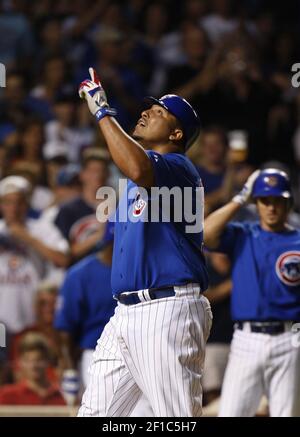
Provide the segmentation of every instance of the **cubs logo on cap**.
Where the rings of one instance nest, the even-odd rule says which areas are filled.
[[[264,178],[264,182],[271,187],[274,187],[278,185],[278,178],[275,176],[267,176]]]
[[[291,251],[283,253],[279,256],[276,262],[276,273],[281,282],[287,285],[292,286],[296,286],[300,285],[300,251]]]
[[[262,197],[272,196],[277,197],[282,197],[288,199],[292,197],[290,181],[288,175],[284,172],[280,170],[272,168],[269,168],[262,171],[261,172],[255,181],[253,188],[252,195],[253,198]]]

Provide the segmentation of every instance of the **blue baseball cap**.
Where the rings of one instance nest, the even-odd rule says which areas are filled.
[[[173,94],[167,94],[158,99],[151,96],[148,96],[143,100],[147,103],[152,105],[155,104],[160,105],[177,118],[177,120],[181,123],[185,139],[185,149],[187,150],[193,143],[196,139],[200,132],[200,120],[198,115],[191,105],[183,98],[177,95]]]
[[[252,198],[272,196],[277,197],[282,197],[288,199],[292,197],[290,180],[287,174],[283,171],[273,168],[269,168],[262,171],[261,172],[255,181],[252,192]]]

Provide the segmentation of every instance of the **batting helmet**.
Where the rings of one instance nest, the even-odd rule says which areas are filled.
[[[261,172],[255,181],[252,192],[252,198],[272,196],[277,197],[282,197],[288,199],[292,199],[291,186],[290,181],[288,175],[283,171],[273,168],[269,168],[262,171]]]
[[[196,112],[190,104],[183,98],[177,95],[172,94],[168,94],[163,96],[159,99],[149,96],[144,99],[146,103],[153,105],[154,104],[160,105],[177,118],[177,119],[181,124],[183,130],[185,142],[185,149],[187,150],[192,144],[200,133],[200,120]]]

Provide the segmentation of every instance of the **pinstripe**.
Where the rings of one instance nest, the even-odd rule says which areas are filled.
[[[300,383],[300,375],[299,371],[300,365],[300,352],[299,348],[291,348],[291,343],[292,333],[286,333],[272,339],[272,350],[273,354],[269,363],[268,383],[270,388],[270,415],[274,417],[279,417],[300,416],[300,401],[299,397]]]
[[[157,411],[154,410],[157,415],[159,416],[161,415],[160,412],[159,397],[157,379],[157,372],[155,372],[154,367],[153,365],[154,380],[155,378],[154,387],[156,392],[155,403],[156,404],[155,407],[157,407]],[[156,303],[155,308],[156,308],[154,324],[154,332],[157,332],[157,320],[158,310],[158,306]],[[156,362],[156,346],[154,340],[153,342],[153,359],[154,365]]]
[[[181,415],[180,405],[179,393],[180,393],[179,389],[177,373],[177,364],[175,360],[174,360],[175,378],[177,390],[178,400],[178,406],[179,414]],[[173,350],[177,349],[176,348],[176,342],[179,323],[177,323],[175,332]],[[181,314],[183,306],[183,302],[181,299],[181,305],[178,320],[181,320]]]
[[[115,392],[116,393],[120,392],[120,395],[118,394],[119,398],[121,396],[123,396],[123,392],[127,392],[128,389],[125,390],[126,385],[127,387],[128,382],[127,377],[128,377],[127,373],[126,375],[122,375],[118,382],[116,387]],[[116,397],[111,404],[112,405],[114,405],[114,403],[118,402],[118,397]],[[133,385],[134,385],[133,381],[132,384]]]
[[[147,397],[149,400],[149,387],[148,380],[145,375],[149,374],[149,367],[147,368],[146,366],[144,348],[145,350],[143,343],[143,335],[140,335],[140,351],[142,358],[142,368],[144,371],[143,375],[144,391],[148,396]],[[140,326],[140,333],[144,332],[143,331],[144,310],[144,306],[143,305],[141,309]],[[150,311],[148,311],[148,324],[149,322],[149,317]],[[149,330],[148,329],[145,331],[149,333]]]
[[[192,313],[190,307],[190,303],[188,299],[187,302],[188,312],[190,323],[189,322],[190,328],[190,334],[188,338],[189,339],[188,344],[189,345],[188,348],[189,351],[187,355],[187,362],[192,361],[191,351],[193,350],[192,337],[193,336],[192,332],[193,326]],[[194,406],[195,400],[193,396],[192,387],[193,381],[192,379],[192,383],[189,386],[189,396],[191,403],[192,407],[192,411],[194,411]]]
[[[90,405],[90,411],[92,411],[93,403],[93,392],[95,385],[94,383],[92,384],[91,385],[91,390]],[[95,380],[95,376],[93,372],[92,377],[92,379],[93,383]],[[95,363],[94,370],[96,365]]]
[[[120,411],[122,412],[126,409],[126,402],[124,405],[124,400],[121,404],[122,407],[125,405],[125,408],[118,407],[114,410],[113,406],[114,407],[120,403],[122,398],[128,399],[130,400],[134,393],[139,390],[136,385],[134,381],[128,380],[126,380],[125,384],[123,384],[119,387],[118,388],[115,394],[113,401],[109,407],[108,409],[111,415],[111,411],[115,411],[114,414],[119,413],[121,416]],[[130,382],[130,386],[129,384],[128,388],[127,386]],[[123,388],[126,387],[126,389]]]
[[[197,303],[197,301],[195,298],[195,306],[197,315],[197,319],[200,320],[201,320],[201,319]],[[200,404],[199,403],[198,408],[196,412],[196,416],[198,416],[200,411],[201,414],[202,412],[202,408]],[[201,380],[199,379],[200,390],[202,391],[202,389]],[[205,354],[203,354],[203,363],[204,365]],[[207,333],[204,334],[207,336]],[[202,372],[203,374],[203,370],[202,368]]]
[[[200,409],[199,407],[199,403],[196,403],[195,400],[197,394],[202,395],[202,390],[200,376],[198,379],[194,379],[191,386],[191,396],[193,407],[193,411],[198,413]],[[191,311],[191,315],[193,323],[194,332],[194,336],[196,344],[200,347],[203,345],[203,342],[199,335],[198,331],[196,329],[200,323],[197,323],[193,316],[194,312],[198,314],[197,307],[197,302],[195,297],[192,301],[193,307],[193,311]],[[202,364],[201,366],[201,358],[202,357],[198,356],[199,363],[195,356],[193,359],[194,363],[193,370],[196,375],[198,372],[198,367],[201,371]],[[203,317],[205,321],[206,326],[206,311],[203,312]],[[197,405],[197,410],[195,409]],[[198,352],[197,350],[197,356]]]
[[[135,407],[140,400],[142,396],[141,390],[137,389],[136,392],[132,398],[132,402],[131,402],[128,414],[128,416],[131,416],[131,414],[133,411]]]
[[[141,326],[141,350],[140,350],[143,360],[143,367],[140,372],[143,374],[144,384],[144,396],[151,405],[152,410],[155,402],[154,384],[152,382],[154,379],[154,374],[152,373],[154,370],[154,366],[150,359],[153,358],[150,352],[152,349],[150,340],[152,333],[151,329],[154,327],[150,323],[152,319],[153,307],[153,302],[149,301],[146,305],[142,305]],[[146,337],[148,339],[145,341]]]
[[[132,318],[131,316],[130,318],[130,307],[126,307],[126,319],[127,323],[126,336],[124,334],[123,337],[124,340],[124,336],[125,336],[127,341],[127,346],[128,350],[133,351],[134,349],[131,345],[132,341],[133,340],[135,339],[135,337],[132,339],[132,337],[130,334],[130,322]],[[131,369],[131,373],[135,371],[135,374],[138,375],[139,373],[139,371],[137,367],[136,366],[135,360],[131,360],[131,363],[134,367],[134,369]],[[135,304],[131,309],[135,312]],[[135,317],[133,317],[134,323],[135,325]],[[135,328],[133,331],[134,335],[135,336]],[[124,355],[124,350],[123,353]]]
[[[160,357],[164,356],[163,355],[162,345],[163,343],[163,333],[164,335],[163,329],[165,318],[166,310],[168,302],[169,301],[165,301],[165,303],[161,322],[160,337]],[[160,365],[161,374],[161,378],[162,396],[162,400],[164,400],[164,408],[166,412],[168,411],[168,407],[164,388],[164,365]],[[167,356],[167,369],[169,369],[168,353]],[[169,328],[172,322],[172,317],[170,320],[169,326]],[[170,375],[168,370],[169,381],[170,379]],[[167,338],[167,344],[168,346],[168,336]],[[169,348],[167,345],[167,350],[167,352]]]
[[[128,397],[128,401],[124,404],[123,403],[123,408],[116,410],[114,415],[116,415],[120,417],[123,417],[123,413],[127,410],[129,414],[130,413],[134,406],[136,402],[136,398],[139,393],[139,389],[135,389],[135,391],[131,393],[131,396],[133,397]],[[131,406],[130,407],[130,408],[127,407]],[[127,417],[127,414],[126,415]]]
[[[208,317],[206,308],[203,303],[201,299],[194,297],[191,303],[192,310],[191,313],[191,317],[193,322],[194,332],[194,339],[196,346],[193,346],[194,353],[193,356],[193,362],[194,364],[193,369],[196,375],[200,375],[192,381],[191,388],[192,399],[194,400],[193,405],[193,411],[196,416],[202,413],[202,386],[201,381],[203,370],[203,365],[205,357],[205,349],[206,339],[208,335],[207,328],[207,319]],[[202,318],[204,321],[204,332],[199,330],[199,324],[198,322],[199,318],[198,303],[200,302],[203,309],[203,313]],[[195,352],[195,347],[197,352],[196,356],[194,356]],[[202,355],[200,352],[201,348],[203,351]],[[195,291],[194,295],[196,295],[197,290],[193,290]]]
[[[135,354],[132,354],[136,357],[136,361],[133,359],[136,364],[136,370],[139,375],[143,386],[144,386],[144,391],[146,386],[145,381],[145,375],[144,366],[140,363],[140,359],[142,359],[142,355],[141,351],[143,350],[139,351],[137,347],[137,333],[142,338],[141,334],[143,330],[139,332],[136,328],[137,319],[137,315],[139,311],[135,306],[133,309],[134,313],[133,322],[133,328],[132,332],[134,340],[133,344],[134,344],[133,350]],[[141,352],[141,356],[140,355]]]
[[[188,352],[187,345],[185,354],[184,355],[184,350],[183,343],[185,338],[187,338],[186,332],[187,328],[187,326],[188,310],[186,313],[184,325],[184,330],[183,328],[180,344],[181,344],[180,351],[182,351],[181,357],[182,356],[186,356],[185,360],[182,364],[181,369],[182,374],[181,375],[181,381],[180,379],[181,384],[183,383],[185,375],[184,374],[184,370],[187,363],[187,358]],[[183,394],[185,406],[185,410],[188,411],[188,404],[186,398],[186,394],[183,390]],[[186,304],[186,298],[184,301],[185,309],[187,304],[187,303]]]
[[[100,411],[101,408],[100,403],[100,390],[103,390],[103,387],[100,386],[100,382],[97,378],[97,384],[99,384],[99,386],[97,388],[97,411]]]
[[[108,393],[107,384],[107,380],[105,377],[104,382],[104,390],[105,402],[104,400],[105,404],[105,411],[107,411],[107,397]],[[108,361],[105,362],[106,368],[106,374],[109,372],[107,372],[108,370]]]
[[[127,408],[128,414],[127,412],[126,416],[130,416],[130,415],[138,400],[141,396],[141,391],[137,388],[130,398],[128,403]]]
[[[221,398],[220,416],[230,416],[237,417],[254,415],[259,403],[263,389],[262,364],[266,359],[266,350],[262,338],[256,337],[263,334],[252,334],[242,331],[236,330],[234,336],[231,348],[229,360],[225,374]]]
[[[148,367],[149,383],[150,390],[151,392],[152,408],[155,408],[153,407],[155,400],[155,392],[154,394],[155,389],[155,385],[150,382],[150,375],[152,374],[154,366],[151,366],[150,359],[150,352],[149,354],[150,348],[150,343],[151,342],[147,341],[147,363]],[[148,317],[147,330],[146,332],[150,333],[150,320],[152,319],[153,307],[153,301],[149,302],[148,309]],[[144,336],[141,336],[141,341],[143,337]],[[154,379],[152,378],[151,378],[152,381]],[[149,395],[148,398],[149,400]]]
[[[199,292],[198,287],[192,285],[179,287],[175,297],[146,302],[131,306],[118,305],[115,313],[110,322],[105,328],[96,348],[94,360],[91,370],[91,378],[83,400],[81,415],[124,416],[130,414],[141,396],[141,388],[151,405],[155,416],[177,417],[198,415],[201,411],[201,382],[202,364],[204,357],[204,339],[207,333],[206,310],[199,311]],[[87,399],[89,403],[88,409],[86,403]]]
[[[168,374],[169,379],[169,383],[165,385],[170,389],[170,398],[172,406],[172,411],[174,411],[175,410],[173,402],[174,401],[172,393],[172,385],[171,381],[170,370]],[[168,333],[167,340],[167,345],[169,345],[170,339],[171,323],[169,323]],[[170,319],[172,322],[173,318],[173,315],[176,302],[174,299],[171,313]],[[167,357],[168,369],[171,369],[169,357],[169,347],[167,347]],[[165,387],[163,384],[163,393],[165,399]],[[174,358],[171,362],[175,362]]]

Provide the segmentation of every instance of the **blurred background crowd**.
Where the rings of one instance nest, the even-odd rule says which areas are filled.
[[[206,194],[206,214],[225,203],[238,191],[254,168],[273,166],[286,170],[292,179],[295,209],[290,218],[292,224],[299,228],[300,194],[300,91],[291,85],[292,65],[300,61],[299,44],[300,1],[276,2],[265,0],[163,0],[159,1],[133,0],[120,1],[108,0],[0,0],[0,62],[6,66],[6,86],[0,89],[0,320],[7,331],[7,348],[0,348],[0,404],[63,404],[76,392],[76,369],[80,372],[83,386],[90,354],[108,317],[113,313],[114,303],[110,296],[109,274],[111,259],[111,239],[108,228],[96,220],[97,188],[107,185],[116,187],[121,176],[112,163],[104,141],[86,106],[78,97],[78,84],[87,77],[88,67],[94,66],[99,75],[111,106],[118,110],[117,120],[129,133],[143,108],[143,96],[176,93],[188,99],[199,113],[202,123],[202,133],[188,153],[201,174]],[[232,330],[230,315],[230,264],[225,256],[211,253],[208,257],[211,281],[207,295],[213,304],[214,324],[207,355],[207,369],[204,379],[205,403],[218,396],[227,359]],[[256,220],[255,207],[249,205],[238,219]]]

